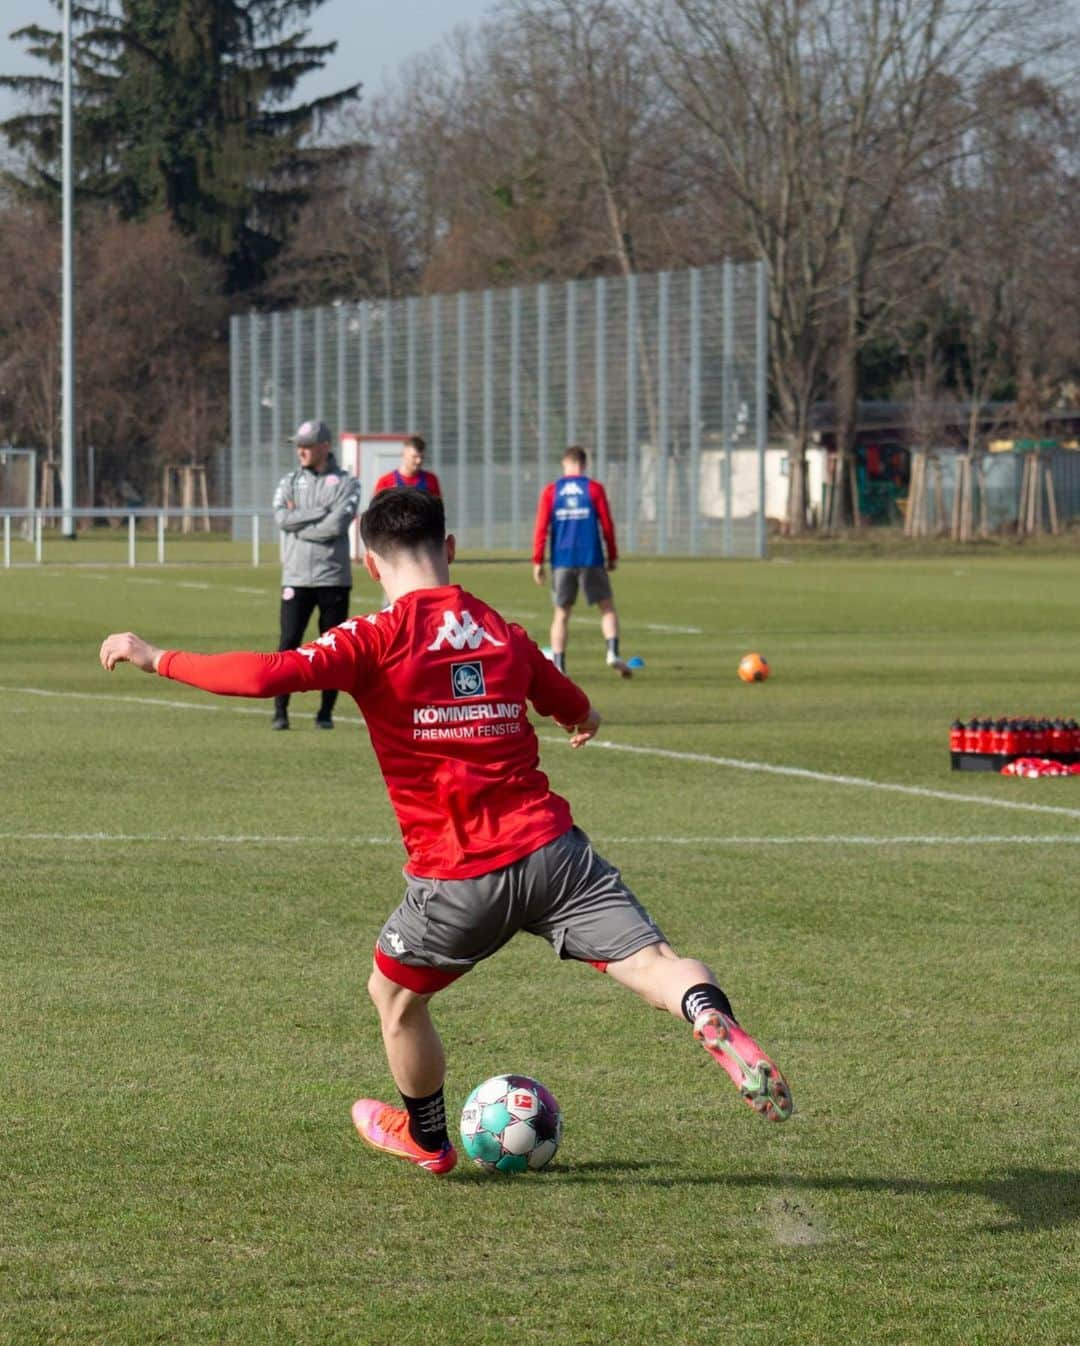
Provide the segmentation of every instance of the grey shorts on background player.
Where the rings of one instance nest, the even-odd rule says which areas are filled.
[[[591,605],[612,597],[612,586],[607,572],[603,566],[576,568],[552,568],[552,596],[554,604],[559,607],[571,607],[576,600],[580,586],[584,591],[587,603]]]
[[[575,827],[539,849],[503,868],[470,879],[424,879],[409,875],[405,898],[381,929],[377,948],[400,964],[460,975],[496,952],[520,930],[546,938],[561,958],[600,964],[619,961],[665,937],[622,880],[619,871],[596,853],[585,833]]]

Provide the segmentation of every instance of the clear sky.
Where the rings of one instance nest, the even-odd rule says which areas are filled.
[[[495,0],[327,0],[309,19],[314,41],[338,41],[338,50],[321,73],[310,77],[299,89],[300,97],[316,97],[360,79],[367,93],[375,94],[387,76],[393,76],[406,58],[432,47],[459,25],[470,25],[492,11]],[[10,41],[9,33],[34,22],[48,28],[59,27],[58,12],[48,0],[0,0],[0,74],[47,73],[43,64],[26,58],[24,44]],[[18,112],[18,102],[9,91],[0,90],[0,119]]]

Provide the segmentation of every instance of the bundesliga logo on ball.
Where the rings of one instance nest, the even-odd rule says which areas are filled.
[[[550,1092],[536,1080],[520,1075],[510,1074],[490,1078],[474,1089],[463,1107],[460,1126],[464,1151],[475,1164],[488,1172],[515,1173],[543,1169],[554,1157],[561,1138],[561,1115],[558,1103]]]

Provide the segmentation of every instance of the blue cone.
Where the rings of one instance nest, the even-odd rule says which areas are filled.
[[[627,667],[631,669],[640,669],[645,667],[645,661],[639,656],[635,655],[627,659],[626,662]]]

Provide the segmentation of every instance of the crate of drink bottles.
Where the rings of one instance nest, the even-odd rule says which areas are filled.
[[[1040,758],[1067,764],[1080,763],[1080,725],[1075,718],[1041,719],[973,718],[966,722],[959,720],[953,722],[950,732],[950,752],[952,769],[972,771],[998,771],[1007,764],[1019,758]]]

